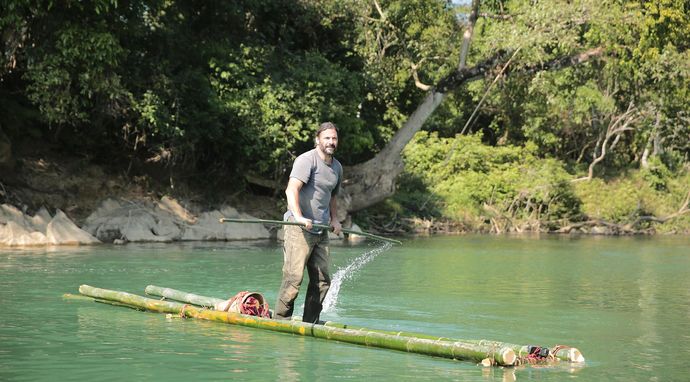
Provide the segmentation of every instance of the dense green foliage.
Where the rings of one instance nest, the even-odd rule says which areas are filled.
[[[439,138],[438,133],[420,132],[405,150],[406,171],[401,180],[399,192],[388,204],[388,209],[404,216],[419,216],[429,219],[450,219],[461,223],[464,229],[479,230],[491,230],[496,232],[536,230],[555,230],[568,222],[585,220],[589,217],[627,224],[633,223],[640,218],[652,216],[664,217],[674,214],[683,203],[690,183],[690,173],[677,177],[659,160],[647,169],[629,171],[623,178],[607,181],[598,178],[588,182],[572,182],[572,175],[566,172],[564,162],[551,158],[539,158],[535,145],[517,146],[489,146],[482,143],[480,134],[450,138]],[[661,231],[687,231],[690,227],[690,216],[681,217],[664,226]],[[640,229],[650,227],[650,223],[638,222]]]
[[[666,217],[676,214],[685,201],[688,194],[688,186],[690,182],[690,174],[686,173],[681,176],[675,176],[662,165],[658,164],[659,168],[652,170],[632,170],[625,176],[607,182],[601,179],[596,179],[590,182],[577,183],[575,193],[583,205],[582,212],[588,216],[626,224],[637,222],[639,230],[652,227],[659,232],[690,232],[690,217],[687,213],[679,215],[661,225],[639,219],[648,216]]]
[[[481,216],[485,209],[494,209],[512,214],[534,214],[542,219],[553,220],[570,217],[579,212],[579,205],[568,180],[572,177],[554,159],[540,159],[535,157],[531,149],[512,146],[491,147],[482,144],[480,135],[460,136],[454,139],[443,139],[434,134],[420,133],[406,149],[405,155],[408,173],[421,179],[430,186],[430,191],[439,196],[445,202],[444,215],[458,219],[468,216]]]
[[[208,2],[165,0],[98,1],[2,0],[0,16],[2,63],[0,70],[0,131],[12,141],[47,140],[97,163],[119,162],[136,172],[152,164],[180,177],[209,180],[242,179],[249,173],[283,183],[292,158],[312,146],[313,131],[320,121],[333,120],[341,130],[339,157],[347,166],[361,162],[380,152],[426,94],[420,87],[434,84],[457,68],[468,8],[440,0],[329,0]],[[502,76],[503,61],[482,80],[460,84],[425,124],[426,133],[420,133],[404,152],[408,166],[397,197],[388,204],[419,216],[461,220],[473,226],[488,224],[507,230],[506,220],[525,228],[593,217],[623,221],[627,217],[669,213],[683,203],[690,160],[690,10],[685,0],[645,2],[622,0],[535,1],[482,1],[468,59],[468,67],[504,50],[512,57]],[[536,65],[598,47],[605,53],[585,64],[547,71],[534,70]]]
[[[248,170],[270,173],[310,144],[314,124],[325,119],[334,119],[342,126],[345,144],[351,149],[345,155],[358,156],[372,145],[362,122],[354,117],[365,85],[360,72],[361,62],[347,44],[354,29],[352,16],[340,15],[334,4],[329,15],[317,4],[306,2],[230,2],[224,3],[157,1],[66,3],[8,2],[8,14],[3,17],[3,30],[15,30],[13,37],[22,48],[8,51],[14,40],[5,39],[5,50],[17,63],[3,74],[2,102],[7,106],[0,122],[10,135],[17,137],[30,124],[43,139],[56,136],[61,144],[79,146],[80,150],[108,158],[133,156],[137,161],[162,160],[183,170],[213,171],[215,165],[225,172]],[[32,119],[12,120],[7,116],[20,110],[37,110]]]

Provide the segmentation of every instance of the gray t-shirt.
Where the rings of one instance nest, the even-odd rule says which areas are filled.
[[[303,216],[311,220],[316,224],[330,224],[330,203],[331,197],[337,195],[340,189],[341,181],[343,174],[343,170],[341,165],[334,157],[330,165],[320,158],[315,148],[297,157],[294,163],[290,174],[290,178],[296,178],[304,183],[299,192],[299,205]],[[285,215],[285,220],[288,220],[292,215],[291,211],[287,211]]]

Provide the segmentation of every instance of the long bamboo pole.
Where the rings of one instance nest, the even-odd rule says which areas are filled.
[[[230,222],[239,223],[251,223],[270,224],[279,225],[304,226],[302,223],[286,221],[259,219],[251,219],[229,218],[222,218],[218,220],[222,223]],[[355,235],[359,235],[381,241],[402,245],[401,241],[365,232],[346,229],[342,229],[342,232]],[[313,224],[313,228],[330,230],[331,226],[320,224]]]
[[[148,285],[145,289],[145,293],[148,295],[156,296],[196,305],[207,308],[213,308],[216,304],[227,301],[219,298],[203,296],[170,288],[163,287],[152,285]]]
[[[99,299],[114,301],[147,309],[155,312],[180,314],[181,316],[214,321],[269,330],[369,346],[405,351],[415,353],[441,357],[479,362],[489,358],[493,364],[509,366],[514,364],[517,358],[513,349],[466,343],[459,341],[439,341],[410,337],[400,337],[372,331],[359,331],[289,320],[275,320],[229,312],[214,311],[180,303],[152,299],[125,292],[103,289],[81,284],[78,290],[81,294]]]
[[[62,296],[64,300],[71,301],[86,301],[111,305],[116,306],[125,307],[136,310],[144,311],[145,309],[137,306],[123,303],[120,302],[101,299],[88,296],[66,293]]]
[[[145,289],[145,293],[149,295],[158,296],[183,302],[203,306],[212,306],[217,303],[225,300],[195,294],[179,290],[152,285],[148,285]],[[418,333],[398,331],[388,331],[364,328],[330,321],[320,323],[325,326],[360,331],[367,331],[402,337],[411,337],[436,341],[456,341],[453,339]],[[487,340],[475,340],[459,339],[458,341],[497,348],[503,348],[507,347],[513,349],[517,354],[518,358],[526,357],[528,354],[528,346]],[[570,347],[562,347],[556,346],[553,356],[561,360],[576,363],[581,363],[585,362],[584,357],[578,348]]]
[[[148,295],[162,297],[166,299],[192,304],[202,307],[212,308],[215,304],[226,301],[222,299],[199,295],[183,291],[170,288],[153,285],[147,285],[144,292]],[[357,330],[368,330],[398,336],[410,336],[438,341],[439,340],[450,340],[450,338],[433,336],[424,334],[400,332],[386,331],[370,329],[328,321],[318,323],[327,326],[336,327],[344,329]]]

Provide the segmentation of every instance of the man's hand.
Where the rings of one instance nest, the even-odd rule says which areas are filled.
[[[342,230],[342,227],[340,223],[337,219],[332,219],[331,225],[332,229],[332,232],[337,235],[341,235],[340,234]]]
[[[302,216],[298,217],[295,217],[295,221],[303,225],[307,230],[311,230],[313,226],[312,224],[313,224],[311,219],[308,219]]]

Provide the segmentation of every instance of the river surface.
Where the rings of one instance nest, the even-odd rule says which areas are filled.
[[[332,246],[332,273],[338,276],[322,319],[377,329],[414,332],[464,339],[488,339],[511,343],[547,346],[562,344],[580,348],[587,361],[582,367],[563,364],[557,366],[481,367],[472,362],[445,359],[197,320],[174,318],[109,305],[63,299],[63,293],[77,293],[80,284],[143,294],[145,286],[152,284],[223,298],[244,290],[261,291],[273,306],[280,281],[282,254],[278,241],[211,243],[156,244],[0,251],[0,381],[181,381],[241,379],[247,381],[399,380],[518,381],[687,381],[690,356],[690,237],[461,236],[406,239],[404,245],[383,250],[374,243]],[[300,315],[305,283],[295,311]]]

